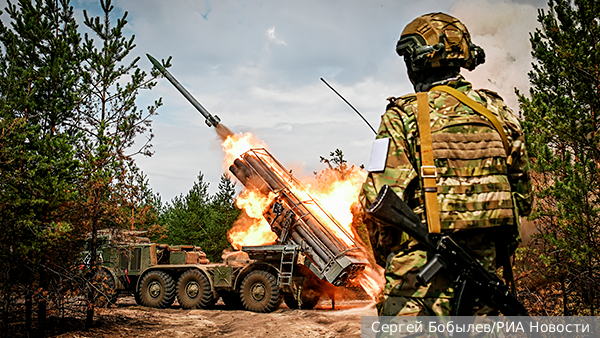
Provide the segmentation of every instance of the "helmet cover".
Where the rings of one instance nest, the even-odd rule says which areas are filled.
[[[416,72],[429,68],[444,67],[462,67],[472,71],[478,65],[484,63],[485,55],[484,50],[473,44],[469,33],[465,25],[457,19],[445,13],[430,13],[417,18],[407,25],[402,33],[396,49],[397,53],[405,58],[409,71]]]

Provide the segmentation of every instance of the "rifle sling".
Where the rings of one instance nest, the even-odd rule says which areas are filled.
[[[434,162],[430,124],[430,116],[428,92],[419,92],[417,95],[417,121],[420,138],[421,166],[421,175],[423,182],[425,206],[428,227],[430,233],[441,233],[441,228],[437,197],[437,185],[436,181],[437,175],[437,170]]]

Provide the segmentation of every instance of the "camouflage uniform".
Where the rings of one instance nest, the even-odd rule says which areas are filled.
[[[495,245],[510,246],[513,250],[520,239],[518,231],[518,215],[530,213],[532,199],[531,186],[523,135],[518,119],[497,94],[486,90],[473,90],[470,83],[459,76],[445,84],[462,92],[491,111],[502,124],[511,148],[511,160],[507,162],[507,155],[499,134],[489,121],[447,93],[433,90],[428,93],[435,164],[438,172],[437,180],[439,213],[443,233],[456,232],[453,237],[489,270],[496,272]],[[378,305],[379,315],[449,315],[454,295],[453,283],[448,275],[440,273],[426,286],[417,286],[416,276],[431,256],[421,245],[393,226],[366,220],[370,239],[377,262],[385,268],[386,282],[383,301]],[[360,199],[364,209],[370,205],[383,185],[389,185],[421,218],[425,219],[420,168],[419,138],[415,113],[417,106],[415,93],[398,98],[390,98],[376,138],[390,138],[386,168],[381,172],[371,172],[363,186]],[[474,315],[490,310],[476,307]]]

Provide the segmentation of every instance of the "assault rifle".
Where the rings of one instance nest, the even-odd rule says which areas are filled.
[[[428,228],[406,203],[397,196],[389,186],[384,185],[371,206],[367,209],[367,213],[379,220],[397,227],[426,247],[434,255],[417,276],[418,284],[425,285],[442,269],[447,269],[455,275],[456,295],[452,310],[452,316],[459,316],[470,315],[475,301],[478,297],[485,304],[498,310],[507,316],[528,316],[528,312],[506,285],[501,281],[499,277],[489,272],[448,235],[429,233]]]

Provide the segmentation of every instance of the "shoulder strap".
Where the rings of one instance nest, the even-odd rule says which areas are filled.
[[[492,112],[463,93],[453,88],[446,85],[439,85],[441,86],[436,86],[430,89],[430,91],[435,90],[442,91],[454,97],[472,109],[476,112],[485,117],[492,123],[500,135],[504,147],[508,158],[510,158],[510,148],[508,140],[503,128],[501,124]]]
[[[425,203],[425,207],[428,227],[430,233],[441,233],[441,228],[437,197],[437,185],[436,180],[437,176],[437,172],[434,161],[430,125],[430,114],[428,92],[419,92],[417,95],[417,119],[420,141],[421,163],[421,176],[423,180]]]

